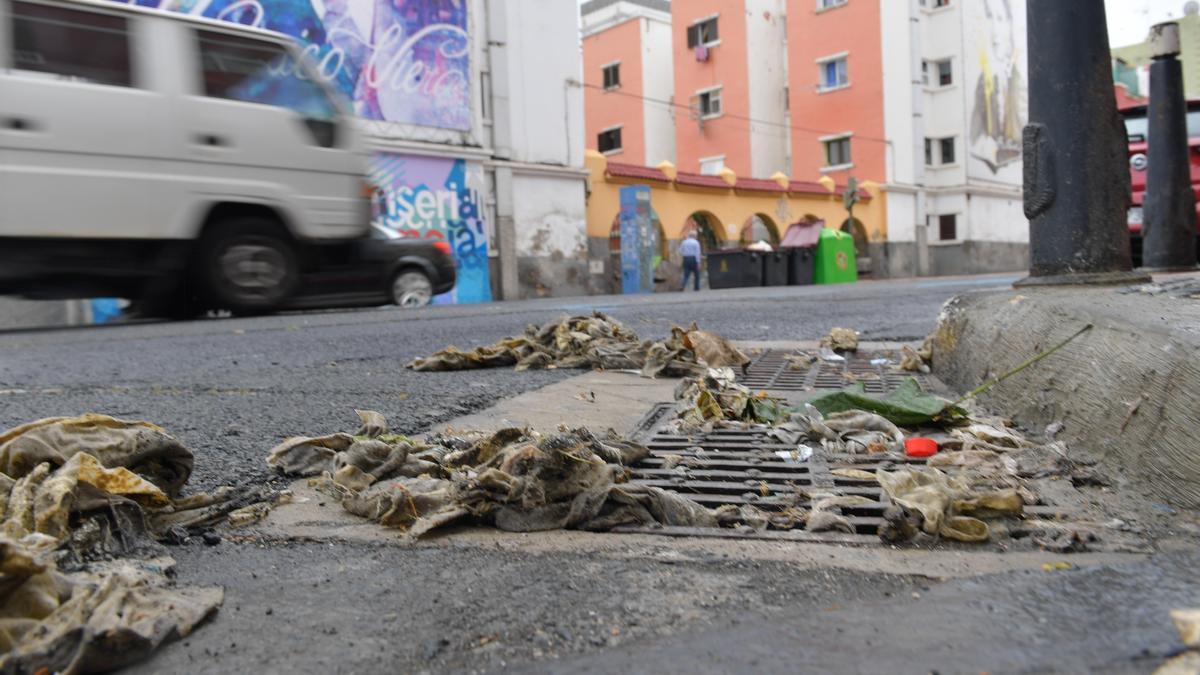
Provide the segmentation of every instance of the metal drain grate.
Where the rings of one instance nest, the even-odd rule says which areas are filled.
[[[752,505],[771,515],[794,505],[807,509],[812,507],[810,496],[821,494],[856,495],[870,499],[870,503],[842,508],[841,512],[855,529],[854,533],[769,529],[761,532],[744,529],[722,529],[667,527],[660,528],[626,527],[617,531],[687,536],[710,536],[879,545],[878,529],[884,523],[883,512],[890,503],[878,483],[835,475],[833,471],[840,468],[852,468],[872,472],[877,469],[924,465],[926,460],[877,456],[843,455],[820,459],[815,456],[804,461],[792,454],[797,448],[770,440],[763,431],[735,430],[718,430],[711,433],[685,436],[658,431],[644,435],[641,440],[652,451],[650,457],[632,468],[631,482],[675,491],[711,509],[724,505]],[[1031,515],[1055,515],[1059,511],[1050,507],[1026,507]],[[667,468],[670,455],[681,456],[675,468]]]
[[[763,389],[781,391],[798,391],[828,389],[841,389],[855,382],[862,382],[868,393],[883,394],[893,391],[907,378],[914,377],[923,389],[929,389],[928,376],[917,373],[895,372],[885,365],[873,365],[869,362],[876,356],[869,353],[848,355],[845,362],[827,362],[818,360],[804,370],[794,370],[789,367],[788,356],[800,352],[769,349],[752,361],[745,374],[739,377],[740,383],[753,389]]]

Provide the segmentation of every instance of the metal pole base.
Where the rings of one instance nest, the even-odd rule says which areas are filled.
[[[1117,271],[1115,272],[1089,273],[1081,273],[1058,275],[1036,276],[1029,276],[1013,283],[1013,287],[1060,286],[1079,286],[1130,285],[1148,283],[1152,281],[1150,275],[1139,271]]]

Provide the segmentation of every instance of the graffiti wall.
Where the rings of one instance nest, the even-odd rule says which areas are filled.
[[[1024,0],[980,0],[962,4],[967,41],[968,46],[964,60],[970,121],[967,137],[968,175],[972,178],[1019,185],[1022,180],[1021,155],[1022,130],[1028,119],[1026,32],[1026,4]]]
[[[470,80],[467,0],[128,0],[139,5],[170,10],[278,31],[299,39],[318,66],[320,76],[352,99],[356,113],[367,119],[463,131],[471,130]]]
[[[417,237],[443,240],[451,245],[456,260],[458,277],[456,289],[435,299],[439,303],[469,303],[488,302],[492,299],[489,270],[486,220],[483,213],[484,176],[482,166],[461,160],[379,153],[372,160],[371,181],[382,190],[382,205],[377,215],[378,224],[402,237]]]

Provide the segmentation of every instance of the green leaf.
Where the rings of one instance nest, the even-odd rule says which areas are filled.
[[[878,414],[900,426],[914,426],[930,424],[952,424],[967,417],[964,410],[941,398],[924,392],[915,379],[909,377],[895,391],[882,399],[872,398],[866,394],[865,385],[860,381],[840,391],[826,394],[808,402],[824,415],[850,410],[862,410]]]

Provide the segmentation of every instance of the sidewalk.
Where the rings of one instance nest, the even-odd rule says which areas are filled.
[[[1028,358],[1064,340],[1085,325],[1095,326],[1063,349],[990,390],[979,399],[985,406],[1009,413],[1018,423],[1038,431],[1053,423],[1063,425],[1058,438],[1093,453],[1117,475],[1176,507],[1200,508],[1200,443],[1196,430],[1200,405],[1200,302],[1200,274],[1158,275],[1154,286],[1093,288],[1075,287],[1005,289],[959,296],[946,305],[935,342],[934,371],[950,387],[966,391],[1006,372]]]

